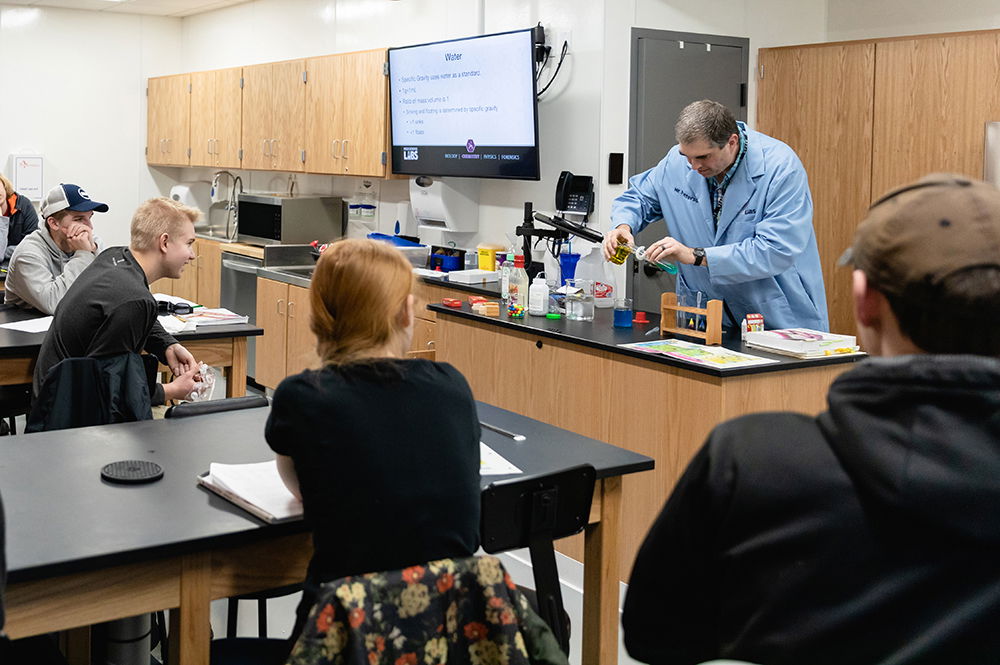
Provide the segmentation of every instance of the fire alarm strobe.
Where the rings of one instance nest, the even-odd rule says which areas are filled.
[[[106,464],[101,470],[102,479],[112,483],[129,484],[138,484],[154,482],[163,477],[162,467],[155,463],[141,460],[123,460]]]

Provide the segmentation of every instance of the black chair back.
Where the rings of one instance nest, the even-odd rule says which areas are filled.
[[[588,524],[596,477],[595,468],[590,465],[582,465],[555,473],[516,477],[493,482],[482,493],[480,532],[482,547],[486,552],[493,553],[516,548],[529,547],[540,614],[552,630],[564,651],[569,652],[569,635],[563,620],[564,611],[553,544],[555,540],[580,533]]]
[[[169,407],[165,413],[165,418],[177,418],[190,417],[212,413],[263,407],[268,406],[268,399],[260,395],[249,395],[245,396],[198,402],[189,402]]]

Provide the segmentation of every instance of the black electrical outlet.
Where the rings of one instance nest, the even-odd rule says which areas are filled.
[[[614,185],[623,183],[623,153],[609,153],[608,172],[608,184]]]

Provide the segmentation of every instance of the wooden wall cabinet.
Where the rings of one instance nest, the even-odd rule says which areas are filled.
[[[387,78],[384,72],[386,49],[364,51],[306,59],[307,80],[305,113],[306,155],[305,170],[309,172],[380,177],[386,174],[387,104]]]
[[[256,65],[243,68],[243,121],[242,126],[243,168],[303,172],[303,156],[305,132],[305,62],[301,60]]]
[[[264,329],[264,336],[257,338],[255,380],[266,387],[274,388],[287,376],[318,365],[319,361],[315,351],[316,340],[309,327],[310,311],[308,289],[258,277],[257,284],[256,318],[258,327]]]
[[[241,164],[240,156],[242,121],[242,67],[228,69],[191,73],[191,116],[190,135],[191,152],[190,165],[218,168],[239,168]]]
[[[146,157],[149,164],[184,166],[189,165],[190,129],[190,85],[191,77],[188,73],[172,76],[152,77],[148,80],[147,95],[147,134]]]
[[[857,224],[864,218],[870,204],[891,189],[933,172],[951,172],[982,178],[986,123],[1000,118],[1000,30],[760,49],[757,124],[760,131],[787,142],[800,156],[808,174],[815,207],[814,221],[824,273],[832,331],[854,331],[850,270],[836,267],[836,259],[851,243]]]

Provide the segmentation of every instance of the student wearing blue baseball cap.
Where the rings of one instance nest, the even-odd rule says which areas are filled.
[[[41,204],[41,215],[46,223],[24,238],[12,254],[5,283],[5,302],[51,314],[76,278],[104,247],[93,233],[92,218],[94,212],[108,212],[108,205],[93,200],[84,189],[74,184],[60,184],[50,190]]]

